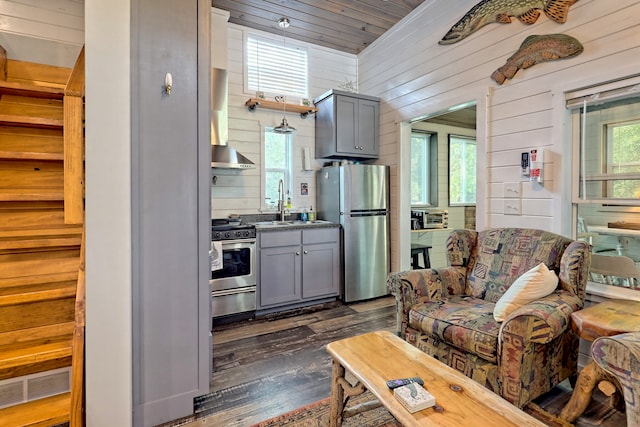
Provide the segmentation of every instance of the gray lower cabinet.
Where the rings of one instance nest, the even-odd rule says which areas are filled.
[[[315,105],[319,110],[315,115],[316,145],[316,158],[349,158],[374,159],[379,157],[379,98],[335,90],[331,90],[314,100]]]
[[[258,269],[259,273],[258,288],[258,312],[273,311],[289,307],[298,307],[337,297],[340,289],[340,233],[338,227],[330,228],[301,229],[278,231],[258,232]]]

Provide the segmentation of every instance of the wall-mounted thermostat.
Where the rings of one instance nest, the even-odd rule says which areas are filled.
[[[522,152],[521,155],[521,176],[525,177],[529,177],[530,175],[530,168],[529,153],[528,151],[526,152]]]

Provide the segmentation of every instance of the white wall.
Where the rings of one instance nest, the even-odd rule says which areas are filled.
[[[381,161],[391,165],[392,194],[399,194],[399,172],[402,168],[398,123],[474,100],[478,101],[478,196],[477,227],[512,226],[540,228],[568,235],[572,233],[563,221],[570,209],[570,192],[562,168],[564,158],[572,155],[566,133],[567,115],[563,102],[566,91],[638,73],[640,10],[640,0],[621,0],[614,2],[582,0],[571,6],[567,22],[559,25],[542,15],[534,25],[527,26],[514,19],[510,25],[490,24],[456,44],[443,46],[437,43],[456,21],[476,4],[478,0],[458,0],[455,8],[448,2],[427,1],[359,55],[359,87],[361,92],[381,97]],[[519,47],[523,40],[531,34],[565,33],[578,39],[584,45],[584,52],[576,58],[539,64],[518,73],[500,87],[490,77]],[[503,183],[521,181],[519,173],[520,152],[525,149],[545,147],[545,185],[523,182],[522,215],[504,215]],[[400,231],[407,227],[408,218],[401,214],[397,196],[392,198],[392,270],[399,268]]]
[[[244,103],[256,94],[244,90],[244,37],[248,31],[260,35],[267,33],[252,30],[233,24],[228,24],[227,38],[228,48],[229,93],[228,113],[229,117],[229,144],[258,165],[255,169],[243,170],[213,169],[212,173],[216,178],[216,184],[211,187],[212,203],[212,218],[226,217],[229,213],[248,214],[260,213],[263,191],[262,187],[263,139],[264,127],[280,125],[284,112],[258,108],[253,112],[249,112]],[[309,54],[309,75],[310,89],[309,98],[312,100],[328,90],[334,88],[347,80],[357,81],[357,57],[353,55],[313,45],[295,42],[307,46]],[[315,206],[315,174],[311,171],[302,171],[302,149],[309,146],[312,156],[315,151],[315,118],[311,115],[304,120],[297,114],[287,112],[286,116],[289,124],[298,130],[293,136],[293,191],[292,196],[293,210],[305,207]],[[308,195],[303,197],[300,193],[300,183],[308,183]],[[316,170],[322,166],[323,161],[319,160],[311,164]],[[297,104],[300,100],[291,98],[286,102]]]
[[[8,57],[12,59],[72,68],[84,41],[84,0],[0,0],[0,43],[7,51]]]
[[[132,337],[131,190],[131,126],[130,73],[131,41],[130,37],[131,7],[130,0],[86,0],[86,227],[87,231],[86,274],[86,425],[94,427],[121,426],[132,426]],[[118,63],[117,67],[105,66]]]
[[[0,0],[0,44],[6,49],[10,59],[72,68],[86,37],[86,226],[87,230],[86,275],[86,423],[90,426],[130,426],[132,422],[131,248],[130,175],[121,171],[130,171],[130,68],[131,42],[130,37],[131,5],[129,0]]]

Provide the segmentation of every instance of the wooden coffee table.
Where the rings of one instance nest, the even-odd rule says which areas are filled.
[[[341,427],[344,414],[344,395],[355,396],[369,390],[403,426],[428,426],[521,427],[529,426],[546,427],[545,425],[461,373],[440,362],[389,332],[379,331],[337,341],[327,345],[327,350],[333,358],[331,414],[331,426]],[[436,398],[436,406],[411,414],[398,402],[386,385],[386,380],[417,376],[424,380],[426,389]],[[355,386],[351,386],[345,378],[345,370],[349,371],[358,381]]]

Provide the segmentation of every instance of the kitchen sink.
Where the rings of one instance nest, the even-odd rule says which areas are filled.
[[[276,226],[297,225],[304,225],[325,224],[329,224],[329,221],[321,220],[308,221],[292,220],[286,221],[267,221],[257,222],[253,225],[260,226]]]
[[[259,226],[280,225],[289,225],[295,223],[292,221],[261,221],[263,222],[258,222],[254,223],[254,225]]]

